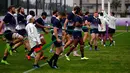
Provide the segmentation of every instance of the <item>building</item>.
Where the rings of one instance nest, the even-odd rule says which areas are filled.
[[[90,13],[92,13],[96,11],[97,7],[98,7],[98,11],[101,11],[102,7],[101,8],[102,0],[81,0],[81,1],[80,0],[73,0],[74,3],[72,4],[80,6],[80,2],[83,2],[81,3],[82,4],[82,10],[84,13],[85,11],[89,11]],[[121,14],[121,13],[127,12],[128,14],[130,13],[130,0],[120,0],[121,6],[117,8],[117,11],[111,7],[111,11],[113,11],[113,12],[117,12],[117,14]],[[104,8],[106,12],[108,10],[108,0],[104,0]],[[98,1],[98,4],[97,3],[96,1]],[[109,1],[112,2],[112,0]],[[98,5],[98,6],[97,6]]]

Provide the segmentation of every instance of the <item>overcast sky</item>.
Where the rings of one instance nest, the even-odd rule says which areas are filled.
[[[70,6],[73,6],[73,0],[66,0],[66,4]],[[30,0],[31,3],[35,3],[35,0]],[[44,0],[48,2],[51,0]],[[56,0],[52,0],[52,2],[54,1]],[[25,1],[27,0],[23,0]],[[59,1],[61,0],[59,0],[57,0]],[[63,1],[65,0],[62,0]]]

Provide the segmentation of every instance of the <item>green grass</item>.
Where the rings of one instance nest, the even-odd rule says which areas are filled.
[[[119,30],[126,30],[126,26],[116,26],[116,29]],[[130,31],[130,26],[128,28]]]
[[[85,48],[85,56],[90,58],[90,59],[86,61],[82,61],[81,62],[80,57],[73,57],[71,54],[70,57],[71,61],[69,62],[63,57],[59,59],[58,64],[60,68],[56,70],[52,69],[47,65],[44,66],[29,73],[130,73],[130,41],[130,33],[124,32],[126,33],[124,33],[120,35],[116,36],[116,38],[114,38],[116,42],[116,45],[111,47],[104,47],[100,45],[100,47],[99,45],[100,51],[89,51],[88,48]],[[6,65],[0,64],[0,73],[21,73],[30,69],[32,69],[33,59],[30,61],[29,61],[25,58],[25,54],[23,46],[22,45],[19,49],[18,47],[18,53],[14,53],[13,56],[9,56],[8,58],[8,62],[12,64],[10,65]],[[0,40],[0,59],[2,59],[3,54],[5,46],[5,42],[4,42]],[[53,55],[49,53],[49,48],[51,47],[49,47],[43,52],[45,52],[45,56],[48,56],[49,58]],[[47,41],[47,43],[50,43],[51,41],[51,35],[46,35],[45,37]],[[41,60],[39,64],[43,64],[47,62]],[[119,32],[114,35],[120,34],[120,32]],[[66,52],[68,50],[67,48]]]

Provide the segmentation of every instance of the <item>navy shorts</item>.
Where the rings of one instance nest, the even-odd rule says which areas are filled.
[[[76,39],[82,38],[82,31],[74,31],[73,34],[73,38]]]
[[[99,31],[99,34],[104,34],[102,35],[106,34],[106,31]]]
[[[90,34],[94,33],[96,34],[100,33],[98,31],[98,29],[91,29],[90,32]]]
[[[109,28],[108,31],[108,33],[113,34],[115,33],[115,29]]]
[[[24,37],[28,34],[27,33],[25,29],[20,29],[22,30],[16,30],[18,34],[19,34]]]
[[[88,32],[88,28],[86,27],[82,27],[82,29],[84,32]]]
[[[7,30],[4,32],[4,36],[7,40],[12,41],[13,40],[12,35],[13,37],[13,32],[9,30]]]
[[[74,27],[72,26],[67,26],[67,34],[72,35],[73,33]]]
[[[56,38],[53,34],[52,39],[52,41],[55,41],[53,42],[55,46],[56,47],[61,47],[62,46],[62,42],[57,42],[56,39]],[[62,41],[62,37],[59,37],[61,40]]]

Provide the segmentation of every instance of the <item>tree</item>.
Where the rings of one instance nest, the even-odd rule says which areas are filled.
[[[117,12],[118,7],[122,6],[121,5],[121,1],[119,0],[112,0],[111,6],[113,9],[114,10]]]

